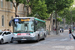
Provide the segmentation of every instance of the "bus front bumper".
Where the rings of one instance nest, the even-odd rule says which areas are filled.
[[[12,41],[21,41],[32,40],[37,40],[37,37],[17,37],[12,39],[14,40]]]

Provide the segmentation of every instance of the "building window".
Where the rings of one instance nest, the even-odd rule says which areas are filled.
[[[1,0],[1,8],[3,8],[3,0]]]
[[[10,9],[14,8],[13,7],[13,5],[10,1]]]
[[[4,26],[4,15],[2,15],[2,26]]]
[[[19,10],[19,5],[18,7],[18,12]]]

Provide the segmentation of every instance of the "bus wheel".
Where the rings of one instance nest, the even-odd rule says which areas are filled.
[[[21,43],[21,41],[18,41],[18,43]]]
[[[13,39],[12,37],[10,43],[13,43]]]
[[[44,33],[44,36],[42,40],[45,40],[46,35]]]
[[[38,39],[35,41],[39,42],[40,38],[39,34],[38,36]]]

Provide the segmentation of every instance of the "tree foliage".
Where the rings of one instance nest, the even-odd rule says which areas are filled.
[[[19,7],[17,6],[24,1],[21,0],[15,0],[15,2],[12,0],[5,0],[8,1],[12,2],[14,7]]]
[[[71,22],[75,22],[75,8],[71,7],[72,9],[67,8],[62,11],[59,12],[59,16],[61,16],[61,17],[66,19],[66,23],[68,24],[72,24],[69,22],[73,21]],[[72,17],[72,21],[71,19]]]
[[[57,16],[58,12],[59,12],[64,9],[67,8],[69,8],[73,2],[73,0],[45,0],[46,2],[48,11],[46,12],[50,13],[54,11],[55,11],[56,24],[56,34],[58,34],[58,30],[57,32],[58,28],[57,21]]]
[[[57,21],[60,22],[62,21],[62,18],[57,18]]]
[[[73,22],[75,22],[75,8],[73,8],[71,12],[71,14]]]
[[[17,8],[20,3],[23,3],[25,8],[26,6],[28,11],[27,12],[27,16],[29,16],[29,6],[31,8],[31,12],[30,16],[33,16],[41,19],[45,19],[49,17],[49,15],[47,13],[47,5],[45,4],[45,0],[15,0],[15,2],[12,1],[14,0],[5,0],[8,1],[12,2],[15,9],[15,17],[17,14]]]
[[[10,1],[13,5],[13,6],[15,9],[15,18],[17,14],[17,9],[18,5],[24,1],[25,0],[14,0],[16,1],[11,0],[7,0],[5,1]]]
[[[70,7],[73,2],[73,0],[46,0],[47,7],[48,9],[48,13],[51,13],[53,11],[57,11],[55,10],[59,11],[64,10],[62,9]]]
[[[65,9],[59,12],[58,14],[61,18],[65,18],[66,19],[66,23],[70,24],[70,23],[71,19],[70,21],[71,17],[70,18],[71,14],[69,10],[69,8],[65,8]]]
[[[32,10],[31,16],[33,16],[41,19],[45,19],[49,17],[49,15],[47,13],[47,5],[45,4],[45,0],[36,0],[32,1],[29,2],[31,2],[30,5],[30,6]]]

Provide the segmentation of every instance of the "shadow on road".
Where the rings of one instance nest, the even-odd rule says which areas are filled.
[[[33,44],[38,43],[44,40],[41,40],[43,39],[39,40],[38,42],[36,41],[21,41],[21,43],[16,42],[18,41],[13,42],[13,44],[31,44],[35,43]]]

